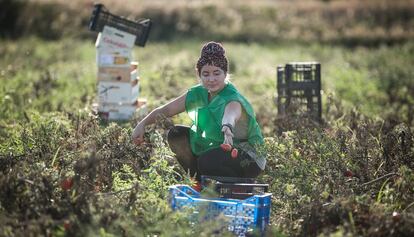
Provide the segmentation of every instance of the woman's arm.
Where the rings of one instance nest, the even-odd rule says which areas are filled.
[[[145,126],[155,123],[156,119],[161,115],[165,116],[166,117],[171,117],[175,115],[185,111],[185,102],[187,93],[184,93],[184,94],[178,97],[164,105],[157,108],[152,111],[143,119],[137,124],[132,134],[132,138],[135,143],[138,144],[142,143],[144,140],[143,138],[145,130]]]
[[[242,112],[242,108],[240,103],[236,101],[232,101],[226,105],[224,113],[222,120],[222,131],[224,134],[224,144],[228,144],[233,145],[233,141],[234,131],[231,130],[234,129],[236,122],[241,118]]]

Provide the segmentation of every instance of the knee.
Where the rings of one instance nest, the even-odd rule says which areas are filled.
[[[167,136],[167,140],[169,148],[176,154],[179,154],[192,155],[189,138],[189,129],[188,127],[180,126],[175,126],[168,131]]]
[[[187,137],[188,129],[182,126],[174,126],[168,131],[167,136],[167,140],[170,144],[170,142],[174,142],[175,140],[179,140],[183,138],[183,137]]]
[[[180,134],[178,130],[174,127],[170,129],[167,134],[167,140],[168,144],[171,149],[175,149],[173,148],[176,147],[181,139],[180,138]]]
[[[176,136],[177,134],[176,130],[175,132],[174,126],[173,128],[169,129],[167,133],[167,141],[170,145],[171,142],[173,142],[174,138],[178,136]]]

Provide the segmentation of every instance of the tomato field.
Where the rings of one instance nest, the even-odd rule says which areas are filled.
[[[414,43],[411,32],[390,31],[380,37],[381,19],[373,17],[370,24],[378,24],[371,34],[353,24],[350,31],[337,38],[326,32],[318,39],[315,29],[297,41],[293,30],[275,39],[273,33],[258,30],[245,32],[240,29],[232,34],[222,29],[205,33],[208,29],[197,16],[181,10],[183,1],[170,6],[181,21],[181,32],[163,35],[154,23],[154,38],[150,38],[145,47],[133,48],[141,71],[140,97],[147,98],[147,106],[128,121],[109,122],[99,119],[92,106],[96,99],[95,34],[69,28],[64,32],[56,25],[54,37],[45,37],[40,24],[37,34],[29,31],[21,34],[3,29],[0,41],[0,236],[233,236],[224,230],[220,220],[213,220],[195,226],[187,221],[187,213],[173,212],[168,204],[168,186],[179,183],[191,184],[191,177],[179,166],[166,142],[166,132],[174,124],[189,124],[189,118],[184,114],[170,118],[163,118],[147,128],[144,144],[137,146],[131,142],[131,132],[138,121],[150,111],[181,94],[198,82],[194,69],[201,45],[208,40],[221,40],[226,49],[230,63],[231,82],[251,101],[264,135],[267,166],[257,180],[269,184],[269,191],[273,194],[270,224],[265,236],[414,236],[414,230],[414,68]],[[293,61],[319,61],[322,66],[322,123],[317,123],[300,116],[282,117],[277,114],[276,97],[276,67]],[[259,14],[253,10],[267,12],[266,17],[256,19],[260,24],[278,12],[265,8],[273,1],[264,1],[253,8],[249,1],[242,1],[224,17],[237,25],[237,14]],[[299,12],[293,18],[322,6],[324,12],[341,9],[341,1],[303,1]],[[392,11],[412,13],[414,4],[410,1],[398,1],[389,15],[389,24],[409,28],[409,23],[402,23]],[[146,1],[136,1],[149,8],[135,12],[164,20],[172,15],[159,4],[152,5]],[[77,5],[67,4],[68,9],[87,16],[90,2],[78,0]],[[216,14],[220,13],[223,6],[213,0],[210,6],[187,5],[195,10],[204,7]],[[30,1],[38,7],[54,7],[64,5],[63,1],[39,1]],[[105,1],[106,6],[122,13],[127,10],[113,1]],[[183,26],[191,27],[193,22],[203,34],[195,36]],[[66,18],[45,10],[59,23],[66,24]],[[352,1],[348,9],[380,9],[361,6]],[[73,23],[86,28],[83,18]],[[29,15],[28,19],[40,19],[40,15]],[[166,22],[159,20],[159,27],[165,27]],[[124,4],[135,4],[132,0]]]

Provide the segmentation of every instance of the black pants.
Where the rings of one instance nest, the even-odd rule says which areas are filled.
[[[196,176],[197,180],[201,181],[201,175],[231,177],[254,178],[258,176],[261,170],[253,159],[246,153],[240,150],[236,159],[231,158],[230,152],[225,152],[219,147],[206,152],[197,157],[192,153],[189,140],[189,134],[190,128],[185,126],[178,125],[173,127],[168,133],[167,137],[170,148],[175,154],[178,161],[183,168],[190,173],[191,176]]]

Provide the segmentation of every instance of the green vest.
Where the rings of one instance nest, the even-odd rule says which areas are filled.
[[[237,90],[230,82],[209,102],[208,99],[208,91],[201,85],[194,86],[188,90],[185,103],[186,110],[193,123],[190,132],[190,140],[191,148],[194,154],[199,155],[202,153],[211,149],[219,147],[224,142],[224,136],[222,132],[222,119],[224,114],[225,106],[232,101],[237,101],[242,105],[248,116],[248,132],[247,143],[234,138],[233,141],[235,147],[246,147],[245,144],[252,148],[263,143],[263,137],[259,126],[256,120],[254,111],[250,104]],[[264,170],[264,164],[259,166]],[[253,151],[251,148],[249,154]]]

